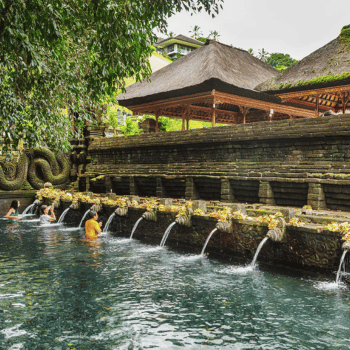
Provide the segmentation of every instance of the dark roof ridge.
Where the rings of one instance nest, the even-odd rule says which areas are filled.
[[[235,47],[231,44],[230,45],[228,44],[223,43],[216,40],[211,39],[207,38],[206,43],[205,41],[204,45],[209,45],[215,43],[217,43],[224,46],[238,50],[245,52],[249,52],[248,51],[241,48]]]

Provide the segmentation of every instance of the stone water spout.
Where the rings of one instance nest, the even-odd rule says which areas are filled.
[[[223,232],[228,233],[233,233],[232,219],[232,215],[230,213],[227,218],[227,220],[223,221],[219,221],[216,225],[216,229]]]
[[[267,234],[267,237],[271,239],[272,241],[277,242],[281,242],[285,239],[286,233],[286,224],[284,219],[280,217],[278,218],[279,222],[279,225],[280,227],[274,229],[270,229]]]
[[[344,250],[345,250],[349,251],[350,249],[350,241],[347,241],[343,243],[342,248]]]
[[[193,213],[193,210],[191,208],[187,208],[187,213],[184,215],[180,216],[175,219],[175,223],[179,224],[181,226],[191,227],[192,226],[192,222],[191,218]]]
[[[126,217],[128,213],[128,207],[119,207],[115,210],[115,214],[122,217]]]
[[[156,211],[146,211],[146,212],[142,214],[142,217],[147,221],[152,221],[156,222],[157,220],[157,218]]]
[[[71,209],[78,210],[80,206],[78,202],[77,203],[73,203],[68,207]]]
[[[102,205],[100,204],[95,204],[91,206],[90,210],[95,212],[97,213],[101,211],[102,209]]]
[[[38,199],[37,199],[32,203],[35,205],[40,206],[44,203]]]

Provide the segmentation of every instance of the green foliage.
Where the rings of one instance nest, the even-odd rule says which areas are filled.
[[[278,65],[280,66],[276,66],[275,68],[280,71],[283,71],[288,68],[289,67],[287,67],[283,65]]]
[[[299,80],[297,84],[295,84],[296,86],[311,85],[319,84],[324,83],[331,82],[339,80],[349,79],[350,77],[350,72],[346,72],[341,74],[335,75],[327,74],[329,75],[318,77],[310,80],[304,81]],[[284,85],[284,88],[287,88],[292,87],[293,83],[288,83]],[[283,88],[283,84],[284,83],[280,84],[278,88],[281,89]]]
[[[305,81],[300,81],[296,84],[299,86],[304,85],[311,85],[324,83],[331,82],[339,80],[348,79],[350,78],[350,72],[345,72],[345,73],[334,75],[328,75],[315,78],[311,80]]]
[[[141,133],[142,131],[138,126],[138,122],[136,121],[131,120],[130,118],[126,118],[125,125],[126,126],[121,126],[120,129],[121,133],[125,134],[123,135],[126,136],[137,135]]]
[[[248,51],[248,53],[254,56],[255,56],[255,53],[253,49],[251,48],[249,48]]]
[[[288,67],[297,62],[299,62],[298,61],[292,58],[291,58],[289,54],[277,53],[273,53],[269,54],[265,62],[270,65],[276,68],[279,67]]]
[[[281,89],[282,89],[284,85],[285,84],[281,83],[278,88]]]
[[[150,75],[151,71],[148,59],[153,50],[151,46],[156,40],[154,29],[166,34],[168,17],[182,10],[194,12],[203,10],[214,16],[222,5],[222,0],[179,0],[175,2],[171,0],[156,1],[152,0],[45,0],[0,0],[0,115],[1,135],[5,151],[17,146],[22,138],[30,147],[41,146],[45,143],[52,148],[65,150],[69,148],[68,138],[71,134],[70,122],[73,110],[80,127],[92,119],[94,112],[102,102],[112,101],[117,92],[124,89],[126,79],[133,77],[138,81]]]
[[[259,50],[257,55],[255,53],[252,48],[249,48],[247,52],[265,62],[280,71],[282,71],[298,61],[292,58],[291,58],[289,54],[277,53],[268,53],[264,48]]]
[[[200,41],[204,43],[206,42],[208,38],[204,37],[199,37],[195,39],[199,41]]]
[[[340,40],[345,43],[350,43],[350,25],[347,25],[342,28],[340,36]]]
[[[159,130],[161,132],[175,131],[182,130],[182,119],[176,118],[163,117],[159,117],[159,123],[161,123],[161,126]],[[190,121],[190,129],[196,129],[206,127],[210,127],[213,125],[209,122],[195,121]],[[145,114],[144,119],[149,118],[155,119],[155,117],[151,115],[146,115]]]

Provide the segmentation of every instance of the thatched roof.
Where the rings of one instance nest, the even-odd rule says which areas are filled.
[[[240,96],[251,97],[259,100],[277,102],[277,97],[275,97],[260,93],[253,90],[255,86],[269,79],[278,73],[277,70],[251,55],[246,51],[228,46],[215,41],[208,41],[205,45],[152,74],[149,81],[145,80],[134,84],[128,87],[125,93],[118,96],[119,103],[124,106],[130,106],[173,97],[183,96],[200,92],[215,90],[235,94]]]
[[[282,93],[285,91],[296,91],[327,86],[334,86],[339,85],[339,81],[347,83],[350,82],[350,75],[343,74],[350,72],[350,26],[345,26],[338,37],[300,61],[294,64],[278,75],[271,78],[265,82],[256,86],[256,90],[263,91],[277,91]]]

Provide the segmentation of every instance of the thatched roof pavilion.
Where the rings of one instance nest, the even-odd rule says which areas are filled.
[[[350,26],[345,26],[338,37],[300,61],[294,64],[278,75],[272,77],[265,82],[256,86],[256,90],[268,93],[275,96],[279,96],[284,102],[290,103],[296,106],[306,106],[314,108],[316,113],[315,116],[319,116],[319,111],[331,110],[335,112],[341,111],[345,114],[345,110],[350,107]]]
[[[246,51],[208,40],[206,44],[171,64],[152,74],[148,81],[138,82],[128,87],[124,94],[119,95],[118,100],[121,105],[127,107],[136,114],[149,114],[179,118],[183,119],[183,129],[190,119],[210,121],[215,125],[215,123],[242,123],[265,119],[272,117],[271,110],[273,110],[273,118],[308,117],[313,115],[311,109],[303,106],[299,107],[283,104],[279,97],[256,91],[253,88],[278,74],[277,70],[251,55]]]

